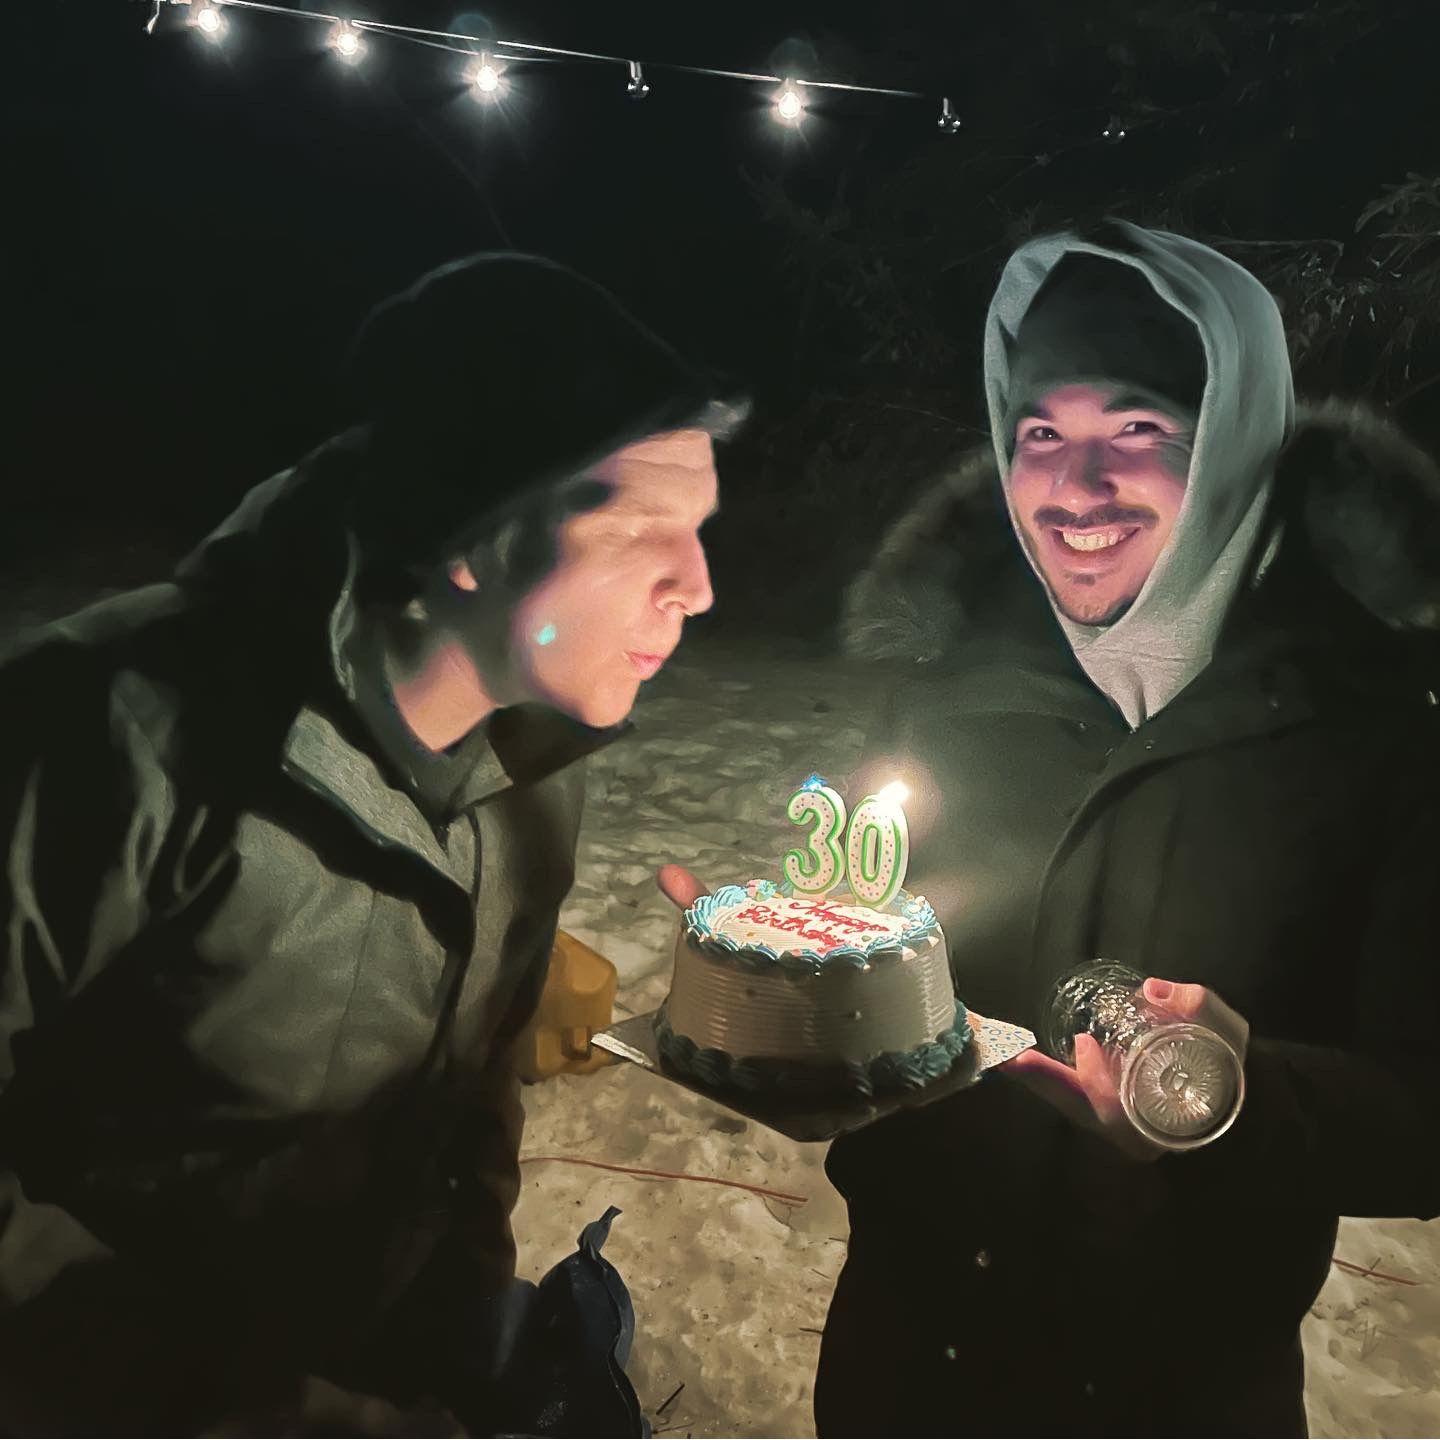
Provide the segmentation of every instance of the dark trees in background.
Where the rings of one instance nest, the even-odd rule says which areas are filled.
[[[813,114],[791,135],[773,123],[763,91],[654,72],[651,97],[636,106],[605,67],[539,66],[525,76],[506,122],[474,105],[448,54],[379,44],[359,71],[336,65],[304,23],[241,16],[225,49],[193,42],[172,6],[147,41],[141,0],[59,0],[20,11],[9,167],[7,248],[15,312],[9,379],[15,478],[0,539],[0,581],[45,592],[28,613],[54,611],[86,588],[150,579],[254,482],[335,428],[334,374],[356,321],[370,303],[440,259],[498,244],[549,252],[617,288],[648,321],[751,384],[756,418],[724,462],[725,506],[710,535],[721,600],[711,629],[780,623],[821,636],[840,586],[898,503],[984,435],[978,350],[985,304],[1008,249],[1032,232],[1112,214],[1191,232],[1248,264],[1282,297],[1303,391],[1367,396],[1440,450],[1440,129],[1431,68],[1440,37],[1435,0],[1023,0],[812,4],[734,1],[722,10],[639,3],[494,6],[496,29],[543,42],[949,94],[964,129],[942,135],[932,102],[812,95]],[[442,26],[478,21],[468,0],[354,0],[371,17]],[[796,536],[824,537],[825,573],[798,570],[788,558]]]
[[[767,508],[804,526],[825,508],[842,517],[834,551],[841,569],[859,562],[898,500],[972,444],[987,443],[978,357],[984,307],[1008,250],[1030,234],[1114,215],[1196,236],[1254,270],[1281,300],[1301,395],[1352,395],[1393,411],[1422,440],[1440,449],[1440,111],[1424,67],[1438,35],[1434,7],[1418,0],[1249,5],[1163,0],[1137,6],[1111,0],[1072,7],[1009,6],[969,53],[961,135],[920,146],[892,170],[857,157],[824,197],[799,199],[788,177],[753,176],[753,194],[780,247],[796,326],[794,390],[750,435],[744,477]],[[924,82],[934,62],[919,33],[894,45]],[[841,64],[850,58],[842,41],[829,43]]]

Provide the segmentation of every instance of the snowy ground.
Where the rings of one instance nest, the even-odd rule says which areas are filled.
[[[613,1203],[622,1208],[606,1250],[631,1288],[638,1318],[630,1375],[658,1433],[700,1436],[812,1435],[811,1386],[825,1310],[845,1253],[845,1207],[821,1171],[824,1146],[797,1144],[627,1064],[586,1076],[558,1078],[529,1088],[525,1153],[530,1159],[515,1222],[524,1274],[537,1277],[572,1249],[581,1226]],[[709,644],[689,650],[646,690],[635,716],[642,734],[602,754],[595,763],[576,888],[561,924],[613,960],[621,972],[620,1014],[649,1011],[665,994],[676,917],[652,884],[656,865],[676,860],[713,883],[771,873],[792,832],[782,808],[793,785],[814,769],[844,790],[863,743],[866,718],[829,702],[839,691],[833,665],[797,650],[737,650]],[[1345,1221],[1336,1253],[1371,1276],[1335,1267],[1305,1329],[1311,1428],[1314,1436],[1411,1436],[1440,1434],[1440,1225],[1393,1221]],[[571,1163],[576,1159],[727,1181],[638,1177]]]

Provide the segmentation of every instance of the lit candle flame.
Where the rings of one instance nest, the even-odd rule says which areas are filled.
[[[897,780],[891,782],[880,789],[877,793],[876,798],[883,803],[897,807],[901,806],[909,797],[909,788],[902,782]]]

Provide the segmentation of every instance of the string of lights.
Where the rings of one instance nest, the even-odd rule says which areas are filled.
[[[465,76],[481,100],[499,100],[506,87],[506,72],[510,66],[547,61],[613,65],[625,71],[627,95],[641,101],[652,92],[647,74],[659,71],[703,76],[778,87],[773,96],[773,111],[778,122],[798,127],[804,119],[811,92],[836,91],[934,103],[936,96],[914,90],[782,76],[669,62],[644,61],[629,57],[355,18],[251,0],[152,0],[152,12],[144,30],[152,35],[167,4],[188,9],[187,24],[208,41],[222,43],[228,27],[227,10],[243,11],[266,16],[277,15],[328,26],[328,45],[342,61],[356,65],[365,58],[369,38],[410,42],[465,56],[472,60]],[[943,134],[958,134],[963,125],[948,96],[940,96],[936,126]]]

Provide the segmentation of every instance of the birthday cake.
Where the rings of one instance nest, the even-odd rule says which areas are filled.
[[[784,1089],[868,1095],[887,1090],[919,1088],[948,1073],[972,1039],[965,1010],[954,994],[944,937],[928,902],[900,891],[886,910],[857,903],[852,895],[809,897],[762,879],[702,896],[686,911],[677,942],[671,991],[656,1020],[657,1047],[670,1065],[711,1085],[749,1090]]]

